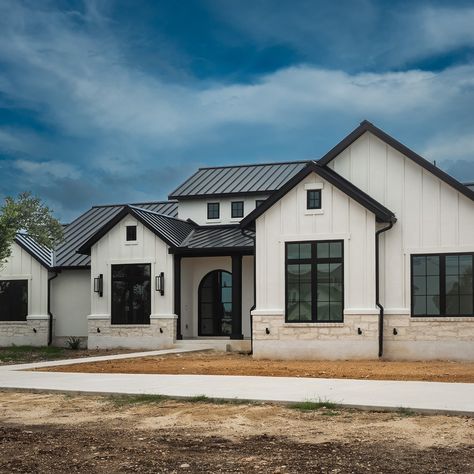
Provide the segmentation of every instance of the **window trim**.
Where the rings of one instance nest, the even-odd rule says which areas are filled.
[[[149,327],[151,323],[151,316],[153,313],[154,297],[152,289],[152,263],[148,261],[140,262],[121,262],[117,261],[110,264],[110,286],[109,284],[110,292],[109,302],[110,306],[110,322],[111,326],[119,326],[117,327],[126,326],[138,326]],[[134,266],[136,265],[144,265],[149,267],[150,279],[149,291],[150,293],[149,297],[150,299],[150,313],[147,318],[147,321],[140,323],[135,323],[125,322],[127,323],[114,322],[113,313],[113,285],[114,281],[113,268],[115,266]]]
[[[414,253],[410,254],[410,273],[409,277],[410,281],[410,318],[438,318],[442,319],[449,318],[474,318],[474,252],[454,252],[440,253],[434,252],[432,253]],[[460,256],[462,255],[470,255],[473,259],[473,293],[472,297],[473,299],[473,314],[446,314],[446,281],[445,256]],[[414,314],[414,282],[413,261],[415,257],[429,257],[435,256],[440,258],[440,309],[440,314],[431,315],[433,314]],[[441,312],[444,308],[444,313]]]
[[[321,210],[322,208],[322,194],[321,189],[307,189],[306,192],[306,209],[309,210]],[[310,194],[313,193],[317,193],[319,196],[319,207],[314,207],[310,206],[310,199],[311,201]]]
[[[132,224],[130,225],[126,225],[126,242],[136,242],[137,240],[137,225]],[[133,239],[129,238],[129,229],[134,229],[135,238]]]
[[[13,282],[20,282],[26,284],[26,313],[23,319],[0,319],[0,324],[9,323],[23,323],[27,322],[30,309],[30,278],[26,278],[22,276],[20,277],[13,277],[5,275],[5,277],[0,279],[0,281]]]
[[[344,249],[344,239],[329,239],[326,240],[285,241],[285,266],[284,270],[285,276],[285,324],[293,324],[298,325],[303,324],[340,324],[344,323],[345,293],[345,277],[344,260],[345,256]],[[299,264],[311,264],[311,320],[300,321],[290,320],[288,318],[288,244],[311,244],[311,251],[312,255],[310,259],[291,259],[289,262]],[[325,320],[317,319],[317,263],[338,263],[339,259],[342,266],[342,298],[341,302],[342,306],[341,320]],[[313,257],[313,248],[316,248],[318,243],[341,243],[341,257],[337,258],[321,258]],[[313,310],[313,300],[316,304]]]
[[[220,219],[220,203],[218,202],[208,202],[207,205],[207,220],[216,220]],[[216,205],[217,207],[217,217],[210,217],[210,205]]]
[[[240,200],[241,201],[231,201],[231,218],[234,219],[243,218],[244,216],[244,201]],[[240,205],[241,203],[241,215],[234,215],[234,205]]]

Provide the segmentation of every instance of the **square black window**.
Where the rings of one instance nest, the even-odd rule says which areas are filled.
[[[231,202],[231,217],[234,218],[242,218],[244,214],[244,202],[242,201]]]
[[[257,200],[255,201],[256,207],[257,208],[266,201],[264,200]]]
[[[28,280],[0,280],[0,321],[25,321],[28,313]]]
[[[321,209],[321,190],[317,189],[319,190],[307,190],[307,209]]]
[[[220,207],[219,203],[208,203],[207,206],[207,219],[219,219],[220,215]]]
[[[136,241],[137,239],[137,227],[133,225],[134,226],[126,226],[126,240],[129,241]]]

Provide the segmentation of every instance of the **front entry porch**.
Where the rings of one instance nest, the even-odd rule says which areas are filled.
[[[212,341],[212,347],[221,350],[227,350],[230,343],[232,350],[250,350],[250,339],[251,335],[250,312],[251,308],[254,303],[254,285],[253,256],[236,253],[231,255],[203,256],[190,256],[174,255],[174,280],[175,296],[174,306],[177,317],[177,343],[209,345]],[[235,343],[242,341],[239,345]]]

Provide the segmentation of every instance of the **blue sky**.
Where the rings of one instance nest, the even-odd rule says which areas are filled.
[[[172,189],[199,166],[318,158],[366,118],[462,181],[474,181],[474,4],[470,1],[418,1],[214,0],[152,1],[138,0],[96,1],[0,0],[0,197],[29,189],[45,200],[65,222],[94,204],[163,200]]]

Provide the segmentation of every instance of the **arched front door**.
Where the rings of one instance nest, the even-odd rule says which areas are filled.
[[[215,270],[205,275],[199,286],[198,293],[198,322],[199,328],[198,332],[199,336],[230,336],[232,329],[232,274],[223,270]]]

